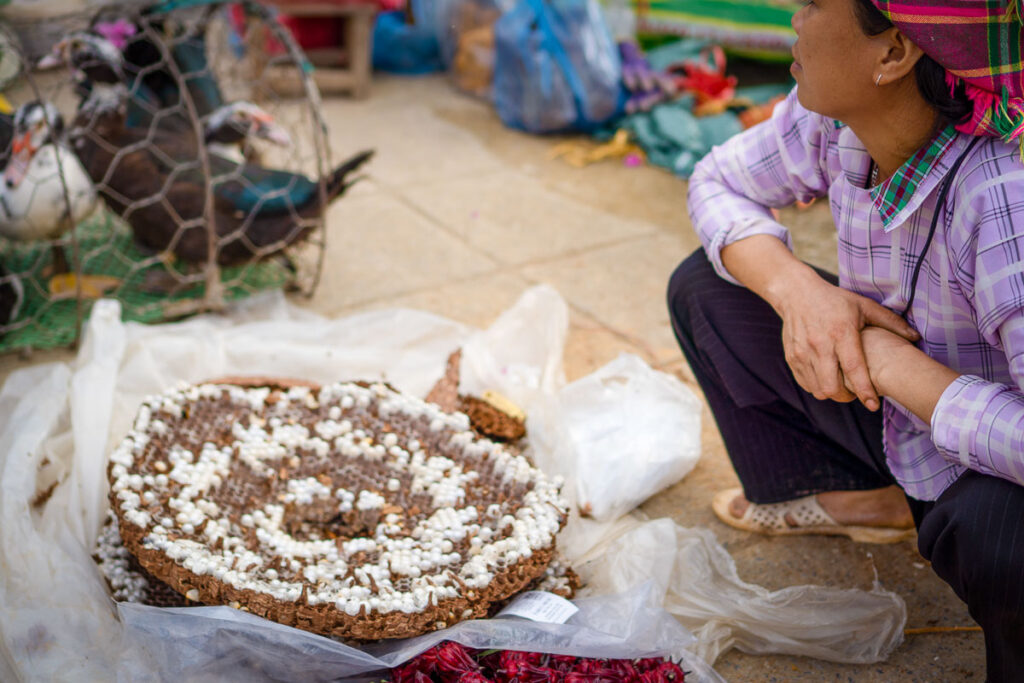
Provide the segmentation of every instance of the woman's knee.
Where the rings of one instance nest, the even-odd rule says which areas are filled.
[[[667,295],[668,308],[673,322],[677,329],[689,329],[690,311],[692,307],[701,303],[704,297],[699,294],[707,291],[710,278],[720,279],[707,257],[703,249],[697,249],[677,266],[669,281]]]
[[[1024,487],[994,477],[968,472],[947,491],[933,510],[923,518],[919,533],[919,548],[923,556],[931,561],[934,570],[967,602],[973,613],[981,606],[993,616],[1000,613],[999,620],[1007,615],[1001,613],[1004,607],[1014,612],[1019,623],[1023,618],[1024,590],[1020,578],[1024,572],[1024,541],[1016,531],[1024,509]]]
[[[714,270],[703,249],[697,249],[679,264],[670,278],[668,289],[668,296],[670,304],[680,297],[685,297],[686,293],[691,291],[696,283],[706,278],[709,274],[718,277]]]

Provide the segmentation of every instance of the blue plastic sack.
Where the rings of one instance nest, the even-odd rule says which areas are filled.
[[[518,0],[515,6],[498,20],[495,26],[495,46],[494,100],[499,116],[506,125],[532,132],[543,133],[568,130],[592,130],[619,114],[625,99],[621,81],[621,65],[617,49],[595,0]]]
[[[442,70],[439,46],[436,36],[430,28],[420,24],[410,25],[405,22],[404,11],[382,12],[377,15],[373,34],[372,63],[375,70],[407,74],[423,74]]]

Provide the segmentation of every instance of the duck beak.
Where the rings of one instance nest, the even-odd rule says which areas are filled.
[[[25,133],[22,137],[15,139],[12,146],[12,154],[4,171],[4,179],[6,186],[13,189],[18,187],[24,179],[33,156],[36,150],[31,143],[31,133]]]
[[[276,145],[283,147],[290,147],[292,143],[289,133],[281,126],[268,114],[264,113],[253,118],[257,124],[255,133],[257,137],[264,139]]]
[[[60,41],[52,48],[51,52],[40,59],[36,66],[41,70],[46,70],[56,68],[63,65],[65,60],[65,54],[69,44],[66,39]]]

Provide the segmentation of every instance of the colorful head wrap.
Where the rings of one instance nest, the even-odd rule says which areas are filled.
[[[1016,0],[872,0],[877,8],[898,28],[928,55],[947,70],[947,81],[952,92],[962,81],[966,86],[966,93],[975,106],[971,118],[956,129],[972,135],[998,137],[1008,142],[1018,139],[1024,149],[1024,66],[1022,60],[1024,33]]]

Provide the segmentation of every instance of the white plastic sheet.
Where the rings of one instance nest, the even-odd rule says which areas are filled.
[[[424,644],[392,643],[372,653],[351,653],[334,642],[217,607],[169,611],[111,603],[90,556],[106,505],[105,461],[112,444],[124,434],[142,398],[178,382],[244,374],[297,377],[323,382],[351,378],[380,378],[422,397],[442,374],[449,353],[465,345],[471,364],[462,366],[467,381],[485,383],[520,402],[527,409],[533,456],[543,468],[567,473],[573,498],[577,473],[560,419],[561,357],[567,323],[566,305],[553,289],[533,288],[488,331],[476,331],[437,316],[409,310],[376,311],[331,321],[289,305],[279,293],[258,297],[236,307],[230,316],[203,316],[182,323],[151,327],[121,323],[116,303],[97,302],[77,362],[44,365],[14,372],[0,391],[0,659],[1,680],[81,681],[137,678],[155,662],[164,667],[158,677],[165,680],[220,680],[226,662],[251,662],[247,680],[269,679],[270,667],[288,663],[290,680],[322,680],[378,665],[367,656],[392,664]],[[707,531],[699,533],[706,551],[694,553],[680,527],[667,520],[644,524],[629,517],[605,523],[573,516],[558,542],[570,561],[604,558],[584,566],[593,607],[560,628],[501,625],[502,637],[513,631],[525,639],[517,646],[588,654],[579,647],[600,644],[600,653],[672,652],[686,659],[698,682],[720,680],[690,652],[714,656],[732,643],[758,651],[798,652],[847,662],[883,658],[898,639],[906,611],[892,594],[815,589],[816,603],[796,606],[746,583],[738,587],[733,562]],[[513,646],[483,622],[458,626],[425,639],[446,637]],[[860,628],[853,646],[822,641],[821,630],[849,634],[854,625]],[[284,648],[272,662],[258,653],[270,640]],[[181,668],[192,660],[209,662],[210,670]],[[43,506],[31,502],[53,485],[52,494]],[[740,607],[750,598],[764,609],[743,612]],[[765,636],[778,629],[786,635],[784,643]],[[681,621],[666,621],[665,606]],[[696,643],[678,623],[696,631]],[[309,664],[322,655],[325,668]],[[606,419],[619,406],[604,406]],[[851,648],[865,653],[850,659]]]

